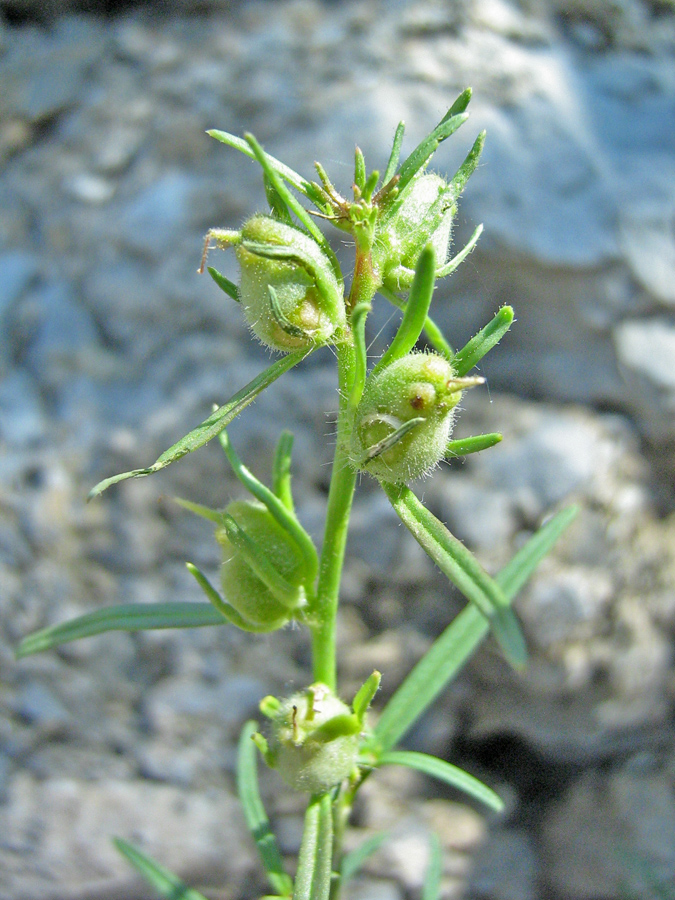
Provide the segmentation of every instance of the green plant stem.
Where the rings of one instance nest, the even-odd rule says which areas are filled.
[[[303,836],[298,859],[298,867],[295,881],[294,900],[329,900],[332,869],[333,835],[332,798],[329,793],[311,797],[305,816]]]
[[[354,374],[354,350],[351,344],[344,343],[337,346],[340,403],[337,427],[337,444],[333,464],[327,507],[325,530],[320,563],[316,602],[313,609],[315,621],[312,630],[313,673],[315,682],[321,682],[336,690],[336,618],[342,569],[345,551],[350,513],[356,481],[356,473],[349,462],[346,450],[350,425],[347,403]]]

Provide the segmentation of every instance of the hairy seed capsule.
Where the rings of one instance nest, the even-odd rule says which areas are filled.
[[[240,300],[247,320],[255,335],[265,344],[277,350],[288,351],[325,344],[331,341],[337,329],[345,325],[345,311],[343,295],[330,263],[320,246],[308,234],[268,216],[256,215],[245,223],[235,250],[241,267]]]
[[[388,482],[401,483],[421,477],[433,469],[444,456],[452,428],[455,408],[465,387],[470,386],[467,379],[457,379],[450,363],[441,356],[431,353],[411,353],[368,377],[361,401],[356,409],[350,443],[350,455],[354,466]]]
[[[304,591],[302,586],[305,576],[303,558],[296,544],[284,529],[279,525],[265,506],[256,500],[231,502],[225,511],[258,551],[287,583],[290,589],[289,596],[282,602],[252,568],[250,561],[245,558],[240,549],[234,546],[224,526],[216,529],[216,538],[222,547],[221,584],[225,599],[255,631],[271,631],[281,628],[293,618],[294,612],[304,604]]]
[[[436,174],[424,174],[416,176],[405,189],[403,195],[396,204],[392,213],[384,216],[374,247],[374,260],[379,269],[383,283],[386,287],[395,292],[410,288],[419,254],[425,245],[431,241],[434,248],[438,266],[442,266],[447,257],[451,234],[452,219],[456,211],[453,193],[446,181]]]
[[[354,717],[349,707],[335,696],[325,684],[314,684],[282,701],[273,723],[270,750],[274,765],[287,783],[296,790],[314,794],[328,791],[348,776],[356,764],[359,747],[359,734],[353,728]],[[329,727],[334,723],[335,729]]]

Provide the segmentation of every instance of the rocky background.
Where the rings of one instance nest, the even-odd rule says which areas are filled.
[[[517,309],[514,331],[484,365],[489,387],[468,397],[458,434],[501,429],[506,441],[490,452],[451,466],[423,485],[425,500],[492,570],[498,569],[548,512],[574,498],[584,512],[518,602],[532,652],[529,670],[515,676],[488,644],[424,719],[408,746],[443,755],[482,777],[507,798],[507,815],[494,821],[412,772],[385,769],[364,788],[352,841],[385,826],[392,835],[351,888],[352,899],[411,900],[419,896],[432,830],[445,846],[445,900],[605,900],[675,896],[674,634],[675,630],[675,321],[675,11],[671,0],[452,0],[113,3],[4,0],[0,45],[0,900],[116,900],[149,897],[110,846],[110,834],[130,839],[216,898],[253,898],[264,890],[233,792],[234,747],[240,727],[266,692],[285,692],[308,681],[306,640],[297,630],[256,638],[228,629],[101,636],[16,663],[12,648],[33,629],[112,603],[199,598],[183,564],[189,558],[214,575],[219,555],[209,527],[165,500],[177,494],[218,507],[239,493],[216,447],[208,447],[154,478],[121,485],[94,504],[83,503],[88,488],[106,475],[148,463],[266,365],[267,355],[248,336],[235,305],[195,271],[209,226],[235,226],[265,202],[256,165],[204,136],[206,127],[253,131],[270,151],[307,175],[319,158],[347,191],[356,140],[372,167],[385,161],[396,122],[406,119],[409,151],[468,83],[475,89],[471,120],[436,156],[438,169],[455,170],[480,128],[489,130],[485,155],[460,207],[457,247],[481,220],[487,227],[478,249],[453,279],[438,288],[435,314],[459,346],[506,301]],[[461,605],[406,534],[373,484],[363,480],[357,499],[341,617],[341,668],[346,694],[376,666],[384,672],[383,701]],[[230,429],[235,444],[254,471],[266,475],[280,424],[296,430],[295,489],[302,520],[320,539],[336,396],[331,355],[326,350],[278,382]],[[285,853],[298,849],[301,805],[267,772],[262,783]],[[396,327],[383,304],[373,319],[374,331]],[[214,264],[233,277],[233,259],[222,253]]]

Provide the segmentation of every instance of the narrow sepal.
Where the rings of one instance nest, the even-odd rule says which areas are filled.
[[[458,267],[470,254],[474,249],[484,229],[481,223],[474,231],[471,237],[463,249],[460,251],[451,259],[437,270],[436,275],[437,278],[443,278],[453,273]]]
[[[503,437],[501,433],[490,433],[453,440],[448,443],[446,451],[446,456],[451,457],[456,457],[463,456],[482,451],[494,446],[502,441]]]
[[[273,492],[289,512],[293,513],[294,507],[291,485],[291,459],[294,436],[289,430],[283,430],[279,438],[275,451],[272,474]]]
[[[418,172],[436,151],[442,142],[452,135],[468,118],[468,114],[464,112],[450,114],[450,110],[432,132],[419,144],[402,165],[398,173],[400,178],[398,183],[399,195]]]
[[[383,184],[386,185],[394,175],[398,166],[400,156],[400,152],[405,130],[405,124],[402,120],[398,125],[395,134],[393,142],[392,149],[383,177]]]
[[[213,587],[208,579],[200,569],[192,563],[188,562],[186,567],[190,573],[196,580],[203,592],[214,608],[224,619],[228,623],[242,630],[254,633],[259,633],[267,630],[266,628],[253,625],[246,620],[228,603],[223,599],[217,590]]]
[[[355,695],[352,705],[353,711],[362,724],[366,714],[379,688],[381,680],[381,673],[375,670],[364,683]]]
[[[213,267],[209,266],[207,270],[209,274],[218,287],[235,301],[240,302],[239,290],[237,285]]]

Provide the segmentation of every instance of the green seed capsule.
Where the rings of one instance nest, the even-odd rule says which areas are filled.
[[[328,259],[317,243],[302,231],[269,216],[257,215],[250,219],[243,227],[235,250],[241,267],[240,300],[247,320],[255,335],[265,344],[277,350],[288,351],[330,343],[337,330],[345,325],[346,318],[343,294]]]
[[[336,697],[325,684],[313,684],[306,689],[282,701],[273,721],[270,748],[270,761],[289,785],[296,790],[314,794],[328,791],[349,775],[356,763],[358,757],[360,724],[348,706]]]
[[[431,353],[410,353],[367,378],[362,398],[355,412],[350,442],[350,457],[356,467],[388,482],[402,483],[421,477],[433,469],[444,456],[452,428],[454,411],[464,389],[482,381],[474,378],[457,379],[451,364],[441,356]]]
[[[281,628],[290,621],[305,602],[303,583],[306,576],[302,554],[290,535],[279,525],[265,506],[257,501],[233,501],[225,510],[229,521],[234,523],[229,529],[223,526],[216,529],[216,537],[222,548],[221,584],[225,599],[255,631],[271,631]]]
[[[374,258],[384,285],[394,292],[410,289],[416,263],[422,248],[430,241],[433,245],[438,267],[442,266],[447,257],[451,234],[452,221],[456,210],[453,193],[447,182],[436,174],[422,174],[414,178],[406,188],[401,202],[397,203],[391,215],[385,215],[378,233],[373,251]]]

